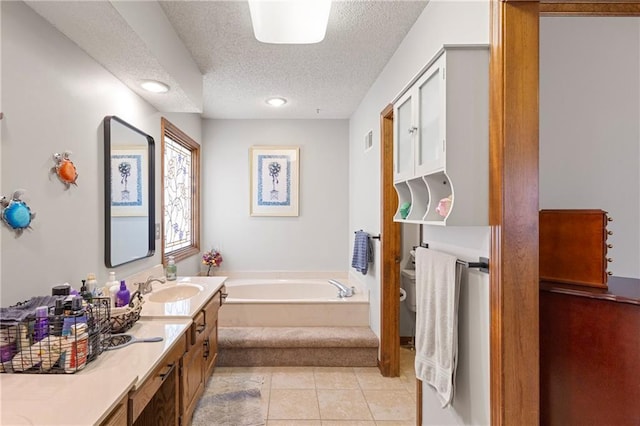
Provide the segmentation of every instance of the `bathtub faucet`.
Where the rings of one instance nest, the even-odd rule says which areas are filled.
[[[338,296],[341,298],[349,297],[353,296],[355,288],[353,287],[348,287],[338,281],[333,279],[329,279],[328,282],[338,288],[339,290]]]

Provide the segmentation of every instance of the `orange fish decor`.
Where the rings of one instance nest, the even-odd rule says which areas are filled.
[[[66,151],[62,154],[56,153],[52,156],[56,164],[51,170],[51,173],[55,173],[61,181],[65,184],[67,189],[69,188],[71,184],[78,186],[77,185],[76,181],[78,177],[78,174],[75,166],[69,158],[72,153],[70,151]]]

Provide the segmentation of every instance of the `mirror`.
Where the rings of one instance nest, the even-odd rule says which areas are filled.
[[[153,255],[155,250],[154,225],[155,221],[154,178],[154,138],[115,116],[105,116],[104,121],[105,221],[105,262],[107,267],[114,267]]]

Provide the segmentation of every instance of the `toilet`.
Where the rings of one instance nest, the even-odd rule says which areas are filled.
[[[407,268],[401,270],[401,287],[406,293],[406,298],[404,301],[408,310],[414,313],[416,312],[416,284],[415,269],[405,269]]]

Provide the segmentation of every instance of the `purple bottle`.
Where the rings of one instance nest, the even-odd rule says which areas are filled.
[[[49,331],[48,310],[48,306],[41,306],[36,308],[35,313],[36,318],[34,328],[34,341],[40,341],[48,336]]]
[[[116,307],[123,307],[128,305],[130,300],[130,292],[127,288],[126,285],[125,280],[121,280],[120,284],[120,288],[116,295]]]

